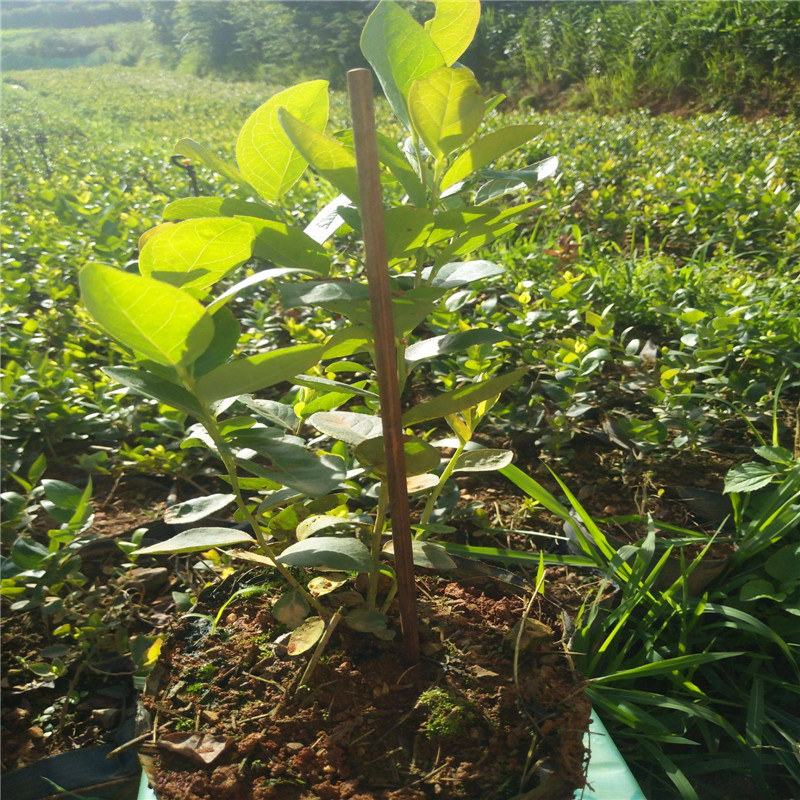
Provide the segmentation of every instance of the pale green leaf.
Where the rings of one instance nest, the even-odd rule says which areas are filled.
[[[234,167],[228,164],[222,159],[202,145],[190,138],[183,138],[177,142],[174,148],[175,152],[187,158],[197,161],[205,166],[221,175],[242,188],[250,195],[257,196],[255,189],[250,185],[242,174]]]
[[[171,524],[193,523],[223,509],[236,500],[235,494],[226,493],[215,493],[174,504],[164,512],[164,521]]]
[[[461,352],[472,346],[487,344],[495,344],[508,340],[507,336],[501,332],[488,328],[476,328],[468,330],[434,337],[417,342],[411,345],[406,349],[405,358],[408,363],[415,363],[432,359],[442,355]]]
[[[441,457],[438,451],[424,440],[415,437],[405,436],[403,444],[406,475],[410,476],[426,473],[435,468],[439,465]],[[365,440],[355,448],[354,454],[360,463],[374,471],[378,476],[385,477],[387,473],[387,457],[386,446],[383,436]]]
[[[345,618],[346,624],[353,629],[360,632],[367,633],[380,634],[387,631],[388,621],[387,617],[378,611],[364,608],[357,608],[350,612]]]
[[[442,179],[441,188],[443,190],[463,180],[476,171],[488,165],[505,154],[527,142],[541,132],[544,127],[540,124],[526,124],[509,126],[483,136],[478,139],[459,155],[447,171]]]
[[[354,152],[336,140],[306,124],[284,109],[280,109],[278,116],[284,131],[294,146],[307,162],[312,166],[339,191],[346,195],[353,203],[358,204],[358,182]]]
[[[414,82],[409,90],[408,105],[412,125],[435,158],[441,159],[465,143],[477,130],[483,118],[484,102],[480,94],[480,88],[471,71],[465,68],[441,67],[423,79]]]
[[[103,368],[103,372],[114,380],[128,387],[138,394],[151,398],[191,415],[200,417],[203,413],[203,408],[198,399],[184,388],[146,370],[121,366]]]
[[[128,273],[103,264],[89,263],[80,271],[79,280],[83,302],[91,315],[110,336],[145,358],[166,366],[186,366],[203,353],[210,343],[214,333],[213,321],[200,303],[185,292],[171,285],[144,276]]]
[[[511,386],[518,382],[530,367],[521,367],[513,371],[478,383],[469,384],[448,392],[443,393],[408,410],[403,416],[403,425],[410,425],[454,414],[467,408],[475,406],[498,395]]]
[[[357,538],[333,535],[332,537],[312,537],[288,546],[277,558],[278,562],[292,566],[321,567],[348,572],[368,572],[372,567],[372,557],[367,547]]]
[[[292,631],[287,646],[287,652],[289,656],[295,656],[307,651],[313,647],[323,635],[325,628],[325,621],[319,617],[312,617],[304,621],[304,622]]]
[[[506,450],[485,448],[487,449],[472,450],[461,453],[456,462],[455,472],[479,472],[500,470],[510,465],[513,458],[513,452]]]
[[[410,123],[406,103],[409,91],[413,82],[423,78],[439,67],[445,66],[445,59],[429,34],[398,4],[389,0],[382,0],[369,17],[361,35],[361,50],[377,75],[387,99],[398,118],[408,127]]]
[[[179,221],[196,218],[227,217],[241,216],[272,220],[278,220],[279,216],[277,212],[265,205],[235,198],[215,197],[189,197],[179,199],[168,204],[163,211],[162,218],[166,221]]]
[[[296,532],[296,536],[298,540],[303,540],[311,536],[315,535],[321,531],[339,527],[357,527],[364,524],[349,518],[325,514],[317,514],[306,518],[297,525]]]
[[[442,546],[435,543],[418,540],[411,541],[413,563],[419,567],[443,571],[455,569],[457,565]],[[383,549],[383,553],[394,557],[394,546],[393,542],[389,542]]]
[[[272,607],[272,613],[276,620],[284,624],[290,629],[294,629],[300,626],[311,608],[303,596],[297,590],[291,590],[280,597]]]
[[[473,39],[480,17],[481,10],[479,0],[438,0],[435,4],[436,9],[434,17],[426,23],[424,27],[441,52],[447,65],[452,65],[467,48]]]
[[[135,555],[176,554],[198,552],[214,548],[253,543],[253,538],[249,534],[235,529],[218,527],[201,527],[185,531],[167,540],[136,550]]]
[[[275,201],[281,198],[301,176],[306,167],[306,162],[287,137],[278,119],[278,111],[283,108],[316,131],[324,131],[328,117],[328,82],[320,80],[295,85],[275,95],[252,114],[241,129],[236,146],[236,158],[242,173],[265,200]]]
[[[186,220],[171,226],[149,239],[140,253],[139,268],[142,275],[154,278],[181,288],[203,290],[211,286],[237,266],[250,258],[255,234],[252,226],[246,222],[234,219],[219,217]]]
[[[349,444],[356,446],[369,439],[378,437],[382,435],[382,424],[381,417],[352,412],[337,411],[335,412],[319,412],[310,416],[308,422],[322,433]]]
[[[431,285],[448,289],[453,288],[500,275],[505,272],[505,266],[484,260],[474,260],[465,262],[453,262],[445,264],[434,271],[433,268],[426,268],[422,274],[423,279],[430,280]]]
[[[348,579],[346,574],[337,575],[336,573],[329,573],[325,576],[318,576],[310,580],[308,584],[308,591],[314,597],[320,597],[329,594],[344,585]]]

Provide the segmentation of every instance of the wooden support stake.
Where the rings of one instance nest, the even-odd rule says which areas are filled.
[[[352,69],[347,73],[357,166],[361,217],[374,333],[376,366],[387,464],[387,477],[399,605],[406,657],[409,663],[414,664],[419,660],[419,641],[410,520],[403,441],[403,434],[388,264],[380,181],[380,175],[372,93],[372,76],[368,69]]]

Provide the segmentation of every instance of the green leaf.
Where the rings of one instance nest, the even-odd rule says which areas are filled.
[[[216,314],[217,310],[231,299],[246,289],[288,274],[305,273],[309,270],[284,267],[274,267],[253,274],[232,286],[212,301],[206,308],[208,313]]]
[[[353,537],[334,536],[330,537],[312,537],[288,546],[277,558],[278,562],[292,566],[321,567],[348,572],[368,572],[372,567],[372,557],[366,546],[359,540]]]
[[[333,303],[358,304],[366,309],[365,313],[369,314],[369,288],[364,284],[346,280],[331,280],[329,281],[310,281],[279,284],[278,288],[281,295],[281,301],[285,308],[290,308],[300,306],[319,306],[326,307]]]
[[[217,527],[199,527],[180,533],[169,539],[134,551],[135,555],[177,554],[203,551],[207,549],[254,543],[253,537],[242,531],[229,528]]]
[[[636,667],[592,678],[594,684],[605,684],[620,681],[626,681],[639,678],[644,678],[667,674],[677,671],[690,670],[700,665],[743,655],[743,652],[718,652],[714,653],[701,653],[674,657],[646,664]]]
[[[321,638],[325,630],[325,621],[320,617],[311,617],[293,630],[290,636],[287,646],[287,652],[289,656],[295,656],[307,651],[313,647]]]
[[[319,456],[301,446],[275,440],[271,442],[265,439],[258,448],[271,460],[271,466],[265,467],[249,460],[240,458],[239,462],[243,468],[258,476],[313,497],[320,497],[336,489],[345,478],[344,461],[336,456]]]
[[[353,394],[374,399],[380,398],[376,393],[354,384],[353,385],[330,379],[307,375],[300,375],[295,378],[295,384],[319,391],[339,390]]]
[[[15,565],[23,570],[27,570],[38,569],[49,555],[48,548],[34,540],[24,536],[18,536],[11,547],[10,558]]]
[[[429,360],[442,355],[463,351],[470,347],[485,344],[495,344],[508,341],[508,337],[500,331],[487,328],[475,328],[470,330],[430,338],[414,343],[406,349],[405,356],[407,363],[414,363]]]
[[[766,572],[772,577],[782,583],[791,581],[800,582],[800,543],[795,543],[780,548],[767,559],[764,565]]]
[[[558,157],[550,157],[532,165],[515,170],[500,171],[494,170],[481,170],[480,175],[490,180],[479,189],[475,196],[474,201],[477,206],[510,192],[517,191],[522,188],[529,187],[540,181],[552,176],[557,170],[559,162]]]
[[[45,479],[41,482],[46,498],[58,508],[73,511],[77,508],[81,500],[83,494],[83,490],[61,480]]]
[[[365,524],[346,517],[324,514],[315,514],[303,520],[297,525],[296,532],[296,536],[298,540],[303,540],[320,532],[321,531],[344,526],[349,527],[360,526]]]
[[[330,268],[330,261],[324,249],[300,229],[288,226],[281,222],[264,220],[248,219],[255,232],[255,238],[252,248],[252,255],[274,263],[278,266],[307,271],[320,275],[326,275]]]
[[[272,607],[272,613],[276,620],[284,624],[290,629],[295,629],[300,626],[310,610],[310,606],[303,596],[297,590],[291,590],[280,597]]]
[[[171,202],[165,207],[162,216],[165,221],[179,221],[197,218],[227,217],[244,216],[277,221],[280,217],[274,209],[262,204],[233,198],[217,197],[188,197]]]
[[[236,500],[235,494],[214,493],[182,502],[169,507],[165,512],[162,519],[169,524],[193,523],[223,509]]]
[[[553,175],[557,170],[559,162],[558,157],[549,157],[530,165],[512,170],[481,170],[481,176],[491,179],[511,181],[520,181],[530,186],[544,179]]]
[[[742,602],[751,602],[760,599],[768,599],[779,602],[786,598],[786,593],[778,593],[773,585],[768,580],[762,579],[757,579],[746,582],[740,589],[739,600]]]
[[[378,611],[364,608],[356,608],[345,616],[345,621],[348,626],[354,630],[364,633],[372,633],[378,635],[388,631],[388,620],[386,616]]]
[[[443,190],[463,180],[473,173],[496,160],[505,154],[527,142],[543,131],[543,124],[526,124],[509,126],[483,136],[478,139],[459,155],[447,171],[442,179],[441,188]]]
[[[28,490],[37,484],[47,469],[47,461],[45,455],[42,453],[36,458],[29,468],[27,473],[27,477],[29,484]]]
[[[406,102],[413,81],[424,78],[434,70],[445,65],[445,59],[429,34],[409,14],[396,3],[389,0],[382,0],[369,17],[361,35],[361,50],[374,70],[393,111],[406,127],[410,125]]]
[[[789,464],[793,459],[793,455],[791,451],[785,448],[778,446],[761,446],[753,448],[754,452],[769,462],[785,464]]]
[[[408,105],[412,125],[435,158],[440,160],[465,143],[478,129],[484,114],[484,101],[480,93],[480,88],[471,71],[465,68],[440,67],[424,78],[413,83],[408,94]]]
[[[461,453],[456,462],[454,472],[479,472],[500,470],[510,465],[513,458],[513,453],[507,450],[486,448],[486,449],[471,450]]]
[[[779,468],[773,465],[766,465],[754,462],[749,462],[735,466],[729,470],[725,477],[723,494],[732,492],[745,493],[756,491],[770,484],[779,472]]]
[[[457,565],[442,546],[435,543],[418,540],[411,541],[413,562],[416,566],[431,569],[443,571],[455,569]],[[393,542],[389,542],[383,549],[383,553],[394,557],[394,547]]]
[[[253,226],[242,220],[221,217],[213,218],[190,219],[170,226],[149,239],[140,253],[139,268],[142,275],[154,278],[184,289],[204,290],[218,281],[234,268],[250,258],[255,234]]]
[[[479,0],[438,0],[435,4],[436,9],[434,18],[425,23],[424,27],[442,54],[448,66],[454,63],[467,48],[473,39],[480,17],[481,10]]]
[[[435,271],[431,285],[447,289],[453,288],[500,275],[505,272],[505,267],[495,263],[483,260],[474,260],[474,261],[446,263]],[[428,280],[434,268],[426,268],[422,274],[423,278]]]
[[[279,109],[278,118],[287,136],[299,153],[327,180],[339,191],[345,194],[353,203],[358,204],[358,183],[355,154],[335,139],[326,135],[303,123],[285,109]]]
[[[211,316],[214,326],[214,335],[209,346],[192,364],[192,373],[194,377],[198,378],[226,362],[235,350],[241,334],[241,328],[237,320],[228,308],[221,307],[212,312],[208,312]]]
[[[303,420],[318,412],[327,412],[338,408],[343,405],[356,394],[348,389],[345,390],[317,393],[317,396],[305,403],[298,410],[298,414]]]
[[[295,430],[299,423],[299,419],[296,415],[292,406],[275,401],[262,399],[255,399],[247,395],[239,397],[239,402],[247,407],[263,418],[267,420],[291,431]]]
[[[438,450],[423,440],[416,437],[406,436],[403,443],[405,462],[406,475],[411,476],[426,473],[439,466],[441,458]],[[357,446],[354,452],[355,457],[366,467],[371,469],[379,476],[384,478],[387,473],[387,456],[384,436],[367,439]]]
[[[408,410],[403,416],[403,425],[410,425],[450,415],[495,397],[514,384],[528,371],[529,367],[521,367],[513,371],[497,376],[483,382],[470,384],[439,395]]]
[[[432,212],[427,209],[410,206],[398,206],[385,210],[384,215],[388,259],[390,263],[407,255],[424,246],[434,226],[434,217]]]
[[[225,398],[253,392],[289,380],[318,362],[325,347],[318,345],[304,344],[275,350],[244,358],[239,358],[221,365],[198,380],[196,386],[198,396],[208,403]]]
[[[101,370],[112,379],[127,386],[135,392],[170,406],[189,415],[198,416],[203,416],[203,408],[198,399],[184,388],[146,370],[127,367],[106,367]]]
[[[227,163],[205,147],[190,138],[181,138],[174,147],[175,152],[185,157],[199,162],[244,189],[247,194],[257,197],[257,192],[237,169]]]
[[[187,366],[206,350],[214,334],[214,323],[201,304],[182,290],[152,278],[131,274],[103,264],[89,263],[80,271],[79,280],[83,302],[91,315],[109,335],[141,356],[162,365],[173,366]]]
[[[295,184],[306,168],[306,161],[287,137],[278,119],[279,110],[284,109],[316,131],[324,131],[328,117],[328,81],[314,80],[291,87],[273,96],[250,116],[240,131],[236,147],[236,158],[242,173],[264,199],[276,202]]]
[[[503,475],[532,498],[563,520],[568,522],[572,521],[569,510],[554,497],[551,493],[535,480],[514,465],[510,465],[499,470]]]
[[[416,207],[424,207],[427,202],[426,188],[403,153],[394,141],[384,134],[376,132],[379,159],[391,172],[408,194],[410,202]]]
[[[511,218],[521,215],[533,207],[535,203],[522,203],[503,209],[491,207],[454,212],[446,212],[437,216],[437,228],[450,216],[463,219],[463,223],[456,226],[457,237],[438,258],[444,264],[458,256],[464,256],[487,245],[504,234],[513,231],[517,225]]]
[[[355,446],[359,445],[366,440],[382,436],[382,424],[381,417],[351,412],[337,411],[315,413],[308,418],[308,422],[322,433]]]

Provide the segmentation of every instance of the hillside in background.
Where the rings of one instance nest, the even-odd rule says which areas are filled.
[[[486,3],[478,34],[463,60],[485,84],[508,95],[512,103],[535,107],[621,111],[644,107],[657,111],[723,110],[751,115],[800,112],[800,2],[726,2],[681,0],[669,3],[557,2],[526,2],[502,0]],[[364,65],[358,47],[358,35],[375,2],[368,0],[275,2],[171,0],[148,2],[81,2],[49,3],[7,0],[2,9],[3,70],[99,65],[109,63],[167,68],[184,73],[226,79],[285,83],[311,76],[325,75],[335,87],[341,87],[346,69]],[[424,14],[426,3],[405,3],[414,13]]]

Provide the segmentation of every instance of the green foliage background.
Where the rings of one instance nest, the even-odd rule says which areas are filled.
[[[791,0],[636,2],[528,2],[501,0],[486,3],[474,42],[461,61],[474,70],[480,82],[508,92],[514,101],[541,106],[623,110],[639,106],[789,112],[798,110],[800,63],[800,5]],[[322,76],[341,88],[347,68],[364,65],[358,46],[359,32],[376,3],[371,0],[281,2],[166,0],[138,3],[73,2],[49,3],[9,0],[3,7],[3,57],[6,70],[109,63],[145,64],[230,79],[286,82]],[[428,3],[404,3],[418,18],[426,16]]]

